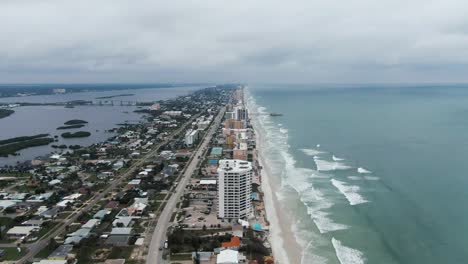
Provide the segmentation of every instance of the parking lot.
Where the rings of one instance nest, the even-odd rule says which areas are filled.
[[[190,206],[183,209],[186,211],[185,218],[181,223],[187,225],[188,228],[203,228],[204,225],[208,228],[213,227],[218,227],[219,224],[222,227],[226,227],[230,226],[229,223],[223,221],[217,218],[217,198],[200,197],[202,198],[192,198],[190,201]]]

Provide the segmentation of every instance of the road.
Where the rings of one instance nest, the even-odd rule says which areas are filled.
[[[226,108],[222,108],[212,124],[209,130],[203,139],[202,143],[199,146],[186,167],[185,171],[173,195],[169,199],[160,215],[154,232],[152,236],[148,251],[148,255],[146,261],[147,264],[157,263],[158,264],[163,263],[162,256],[163,251],[158,248],[164,247],[164,243],[166,239],[166,233],[170,223],[170,219],[176,206],[176,205],[184,191],[190,179],[197,167],[197,165],[200,160],[197,156],[201,156],[207,147],[212,137],[217,130],[220,124]]]
[[[187,126],[200,116],[199,114],[193,116],[179,128],[171,133],[164,141],[158,144],[148,153],[142,158],[132,165],[129,169],[114,180],[104,189],[93,196],[85,203],[73,213],[68,216],[60,225],[49,232],[46,237],[32,244],[25,245],[28,247],[28,253],[15,263],[21,264],[28,262],[32,258],[41,250],[48,245],[50,239],[62,234],[65,230],[65,228],[75,221],[81,213],[89,211],[110,192],[120,185],[122,182],[130,176],[133,176],[137,169],[151,158],[158,152],[159,148],[172,140],[174,136],[184,131]]]

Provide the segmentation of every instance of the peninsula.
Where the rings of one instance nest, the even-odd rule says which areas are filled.
[[[14,110],[8,109],[0,109],[0,119],[3,118],[7,117],[13,114],[14,112]]]

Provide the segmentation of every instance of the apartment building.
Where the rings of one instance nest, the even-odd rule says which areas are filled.
[[[231,160],[219,160],[218,177],[218,218],[235,219],[240,219],[249,217],[252,213],[251,196],[252,191],[251,187],[252,179],[252,167],[251,163],[243,160]]]

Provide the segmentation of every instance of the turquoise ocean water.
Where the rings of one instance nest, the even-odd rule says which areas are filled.
[[[281,182],[281,188],[276,194],[281,203],[287,204],[294,216],[294,224],[286,232],[293,232],[304,249],[302,263],[468,263],[468,85],[368,85],[364,86],[352,85],[250,85],[247,91],[249,105],[253,117],[260,126],[259,132],[264,141],[266,166],[270,166],[276,179]],[[258,114],[270,112],[282,113],[281,118]]]

